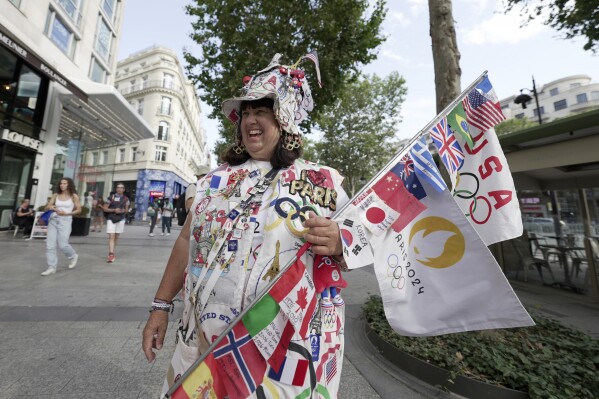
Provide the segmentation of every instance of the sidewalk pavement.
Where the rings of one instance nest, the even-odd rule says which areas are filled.
[[[0,353],[0,399],[41,397],[67,399],[94,398],[158,398],[164,375],[174,347],[174,317],[163,349],[154,363],[148,364],[141,350],[141,333],[147,318],[147,311],[180,228],[174,226],[172,235],[148,237],[148,224],[137,222],[126,227],[117,247],[115,264],[106,264],[107,240],[105,233],[91,233],[86,237],[71,237],[71,243],[80,256],[76,269],[66,270],[67,260],[60,254],[58,273],[44,277],[39,274],[46,269],[44,239],[26,240],[15,238],[8,234],[0,235]],[[383,359],[364,337],[361,306],[371,294],[380,294],[372,268],[353,270],[345,275],[350,287],[343,292],[347,307],[346,348],[339,399],[362,398],[403,399],[448,398],[452,396],[415,379]],[[576,326],[599,339],[599,304],[590,302],[582,296],[547,287],[531,286],[516,282],[514,286],[524,304],[532,306],[565,323]]]

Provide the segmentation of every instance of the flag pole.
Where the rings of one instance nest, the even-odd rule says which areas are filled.
[[[413,143],[419,139],[422,135],[426,133],[443,117],[453,110],[457,103],[462,101],[474,87],[480,83],[487,75],[488,71],[486,69],[483,73],[465,89],[438,114],[404,146],[393,156],[383,168],[378,172],[354,195],[352,199],[336,210],[334,214],[331,218],[338,216],[375,181],[381,176],[387,173],[388,169],[395,164],[395,161],[402,156],[411,148]]]
[[[257,297],[253,300],[251,305],[241,310],[240,314],[234,319],[203,353],[180,377],[169,389],[166,394],[163,395],[161,399],[169,399],[174,392],[181,386],[184,381],[204,360],[218,345],[246,314],[252,309],[253,305],[259,302],[269,291],[280,278],[303,254],[312,244],[306,242],[298,251],[296,255],[292,258],[268,284]],[[439,119],[449,113],[457,103],[461,101],[487,74],[487,69],[481,75],[464,90],[422,129],[410,140],[408,144],[401,148],[395,156],[375,175],[371,179],[366,185],[345,204],[339,208],[332,214],[331,219],[342,213],[348,205],[361,195],[371,183],[383,175],[396,159],[408,151],[412,144],[431,128]]]

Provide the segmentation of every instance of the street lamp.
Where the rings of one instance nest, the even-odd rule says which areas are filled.
[[[532,90],[526,88],[520,89],[520,94],[514,99],[514,103],[521,104],[523,109],[526,109],[526,104],[532,100],[532,97],[529,95],[522,92],[525,90],[531,92],[534,96],[536,103],[538,120],[539,124],[542,124],[541,110],[539,104],[538,95],[535,83],[534,76],[532,76],[532,82],[533,86]]]

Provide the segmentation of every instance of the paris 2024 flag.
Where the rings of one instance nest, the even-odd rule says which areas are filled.
[[[416,336],[429,336],[473,330],[530,326],[534,323],[516,296],[496,261],[465,216],[444,184],[423,139],[416,142],[391,170],[404,185],[395,192],[397,196],[394,202],[404,206],[382,206],[392,202],[390,198],[373,200],[369,195],[355,201],[335,219],[344,226],[351,224],[354,231],[364,230],[371,248],[365,247],[373,260],[387,319],[394,330],[403,335]],[[372,206],[384,210],[385,218],[368,216],[368,211]],[[345,251],[347,256],[365,256],[350,249]]]

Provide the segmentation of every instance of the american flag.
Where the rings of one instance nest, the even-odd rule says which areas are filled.
[[[304,59],[308,59],[312,61],[315,65],[318,85],[322,88],[320,72],[319,67],[319,62],[318,55],[316,50],[313,50],[308,53],[302,57]]]
[[[493,87],[486,76],[462,101],[468,123],[483,132],[487,131],[492,127],[506,119],[502,113],[500,105],[498,101],[494,101],[496,98]]]
[[[331,381],[335,376],[337,372],[337,361],[336,356],[334,353],[330,360],[326,363],[325,368],[326,378],[327,384],[331,382]]]
[[[439,152],[440,157],[450,173],[453,174],[460,168],[464,161],[464,155],[461,148],[452,131],[447,123],[447,120],[444,116],[429,132],[433,141]]]

